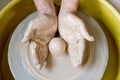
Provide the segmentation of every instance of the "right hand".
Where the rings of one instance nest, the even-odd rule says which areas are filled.
[[[54,37],[57,30],[57,16],[56,16],[49,14],[39,14],[38,16],[29,22],[26,32],[24,34],[24,38],[22,40],[23,43],[28,42],[29,42],[30,53],[32,54],[30,54],[31,56],[32,61],[33,59],[33,63],[37,65],[38,66],[40,66],[37,68],[41,68],[46,60],[48,53],[48,44],[50,40]]]

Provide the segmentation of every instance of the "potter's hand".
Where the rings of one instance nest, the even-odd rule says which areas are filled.
[[[76,4],[77,6],[79,2],[78,1],[80,0],[62,0],[62,6],[60,10],[59,17],[59,27],[58,27],[60,34],[61,37],[67,42],[68,46],[68,52],[70,56],[71,62],[74,68],[78,67],[82,62],[85,48],[85,39],[89,41],[94,41],[94,38],[90,35],[89,34],[87,30],[83,21],[74,14],[75,13],[77,12],[77,8]]]
[[[36,18],[35,18],[29,22],[27,29],[24,35],[24,37],[22,41],[24,43],[24,42],[28,42],[29,41],[29,49],[30,49],[30,52],[31,54],[30,54],[30,58],[33,61],[34,64],[36,64],[36,65],[38,68],[41,68],[46,60],[48,54],[48,44],[50,40],[54,37],[55,34],[57,29],[57,17],[56,15],[55,12],[51,11],[51,8],[52,8],[52,10],[54,9],[52,8],[53,7],[53,3],[52,4],[51,3],[50,4],[48,0],[34,0],[35,1],[35,5],[36,5],[38,12],[38,16],[36,16]],[[38,9],[39,7],[41,7],[41,6],[44,8],[42,11],[41,9]],[[49,7],[46,8],[46,6],[45,5],[48,5]],[[40,1],[43,1],[40,3]],[[40,5],[41,3],[42,5]],[[44,6],[42,6],[42,5],[44,5]],[[48,10],[45,9],[48,9]],[[36,1],[38,1],[36,2]],[[37,3],[37,2],[39,2]],[[52,5],[52,7],[51,6]],[[46,2],[46,3],[45,3]],[[42,3],[43,3],[43,4]],[[45,3],[45,4],[44,3]],[[49,3],[49,4],[48,3]],[[49,11],[48,10],[49,10]],[[47,12],[48,11],[48,12]]]

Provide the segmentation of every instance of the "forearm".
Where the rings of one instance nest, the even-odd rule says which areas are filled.
[[[54,1],[52,0],[33,0],[37,9],[37,10],[40,14],[43,13],[49,14],[56,15],[54,4]]]
[[[81,0],[62,0],[61,9],[62,10],[66,10],[72,12],[77,12],[78,7],[79,5],[79,1]]]

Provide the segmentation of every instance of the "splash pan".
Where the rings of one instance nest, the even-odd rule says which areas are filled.
[[[92,57],[92,59],[91,60],[91,56],[88,60],[87,64],[83,67],[75,68],[77,69],[72,68],[69,58],[69,57],[67,54],[66,56],[57,58],[49,56],[48,58],[48,62],[45,67],[41,70],[37,70],[32,64],[31,66],[31,62],[29,58],[28,45],[28,43],[24,44],[21,43],[21,41],[23,37],[25,31],[27,27],[27,23],[33,18],[35,17],[37,13],[35,12],[31,14],[20,23],[14,32],[12,36],[10,41],[8,53],[8,57],[9,65],[13,75],[16,80],[33,80],[37,79],[42,80],[99,80],[102,78],[106,68],[108,60],[108,46],[107,41],[105,35],[103,31],[96,21],[92,18],[89,16],[84,14],[79,11],[79,15],[85,22],[88,30],[90,34],[94,36],[95,37],[94,50]]]

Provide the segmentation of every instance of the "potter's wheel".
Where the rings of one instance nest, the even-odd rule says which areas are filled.
[[[95,21],[95,20],[88,16],[82,13],[80,13],[81,18],[84,20],[88,29],[89,33],[95,37],[94,52],[93,54],[92,61],[89,61],[92,59],[90,58],[87,64],[82,68],[82,67],[74,69],[71,64],[68,55],[66,55],[62,57],[56,58],[58,57],[53,57],[49,55],[48,62],[47,66],[44,66],[42,70],[38,70],[34,68],[34,66],[30,64],[31,62],[29,59],[28,47],[28,43],[24,44],[21,43],[21,41],[22,39],[27,26],[27,24],[32,18],[36,16],[36,13],[33,13],[24,20],[18,26],[14,32],[10,41],[9,47],[8,56],[9,65],[13,75],[16,80],[35,80],[36,78],[39,80],[100,80],[102,77],[106,68],[108,60],[108,47],[105,35],[101,28],[100,27]]]

